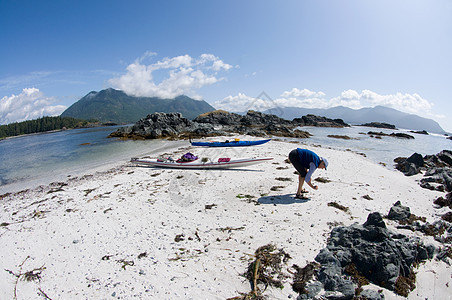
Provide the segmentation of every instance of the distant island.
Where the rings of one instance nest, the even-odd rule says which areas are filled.
[[[386,123],[374,122],[369,122],[371,123],[367,123],[359,125],[359,126],[372,127],[378,128],[393,129],[397,129],[395,125],[390,124]]]
[[[355,110],[347,107],[338,106],[326,109],[313,109],[294,107],[286,107],[267,110],[266,113],[271,113],[283,118],[288,119],[297,118],[301,116],[311,114],[323,116],[334,119],[338,118],[351,125],[357,125],[371,122],[384,124],[385,123],[392,124],[398,128],[419,131],[424,131],[443,134],[447,132],[435,121],[412,114],[405,113],[394,109],[382,106],[377,106],[372,108],[368,107]]]
[[[213,107],[206,102],[201,100],[196,100],[184,95],[179,96],[173,99],[165,99],[154,97],[140,97],[130,96],[122,91],[109,88],[98,92],[92,91],[73,104],[60,115],[63,117],[70,117],[87,120],[92,119],[96,119],[102,122],[111,122],[121,124],[129,124],[134,123],[152,113],[157,112],[162,112],[166,113],[177,112],[182,114],[185,118],[192,119],[196,118],[200,114],[215,110]]]
[[[95,124],[99,125],[97,121],[93,120],[90,121],[77,119],[69,117],[63,117],[58,116],[54,117],[44,117],[33,120],[29,120],[21,122],[17,122],[6,125],[0,125],[0,139],[16,136],[28,134],[39,133],[57,130],[68,129],[80,128],[94,126]]]

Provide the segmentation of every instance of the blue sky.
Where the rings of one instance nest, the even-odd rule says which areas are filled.
[[[48,115],[56,115],[88,93],[111,87],[136,95],[171,97],[180,93],[205,100],[217,108],[235,111],[252,108],[263,109],[273,106],[292,106],[324,108],[340,105],[356,108],[383,105],[436,120],[447,131],[452,132],[452,103],[449,89],[452,83],[452,2],[448,0],[378,0],[242,1],[83,1],[48,1],[0,0],[0,124]]]

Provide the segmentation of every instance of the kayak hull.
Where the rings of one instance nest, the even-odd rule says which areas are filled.
[[[192,142],[191,145],[194,146],[216,147],[236,147],[251,146],[260,145],[268,142],[272,139],[265,139],[267,140],[247,141],[239,141],[219,142]]]
[[[131,160],[132,163],[143,166],[155,167],[166,168],[191,169],[225,169],[234,168],[245,167],[261,163],[267,161],[274,159],[272,158],[251,158],[231,160],[227,162],[202,162],[197,160],[191,162],[159,161],[156,159],[137,159],[135,158]]]

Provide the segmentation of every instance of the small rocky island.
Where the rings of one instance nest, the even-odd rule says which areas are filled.
[[[407,139],[415,139],[415,137],[411,135],[404,133],[400,133],[400,132],[388,134],[381,132],[377,132],[369,131],[368,134],[369,135],[372,137],[380,138],[383,136],[387,136],[400,138]]]
[[[250,110],[244,115],[234,113],[230,113],[222,110],[218,110],[199,115],[193,120],[186,119],[179,113],[153,113],[140,120],[134,125],[120,128],[115,132],[111,133],[109,137],[117,137],[131,139],[142,139],[203,137],[235,134],[239,134],[263,137],[264,136],[275,136],[299,138],[307,138],[311,136],[310,132],[300,130],[299,127],[306,126],[329,127],[336,127],[341,128],[350,126],[340,119],[330,119],[313,115],[307,115],[300,118],[296,118],[291,121],[275,116],[277,115],[267,114]]]
[[[391,124],[378,122],[369,122],[371,123],[367,123],[359,125],[359,126],[370,127],[378,128],[391,129],[395,130],[397,129],[396,126]]]

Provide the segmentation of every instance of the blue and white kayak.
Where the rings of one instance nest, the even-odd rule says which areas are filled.
[[[252,165],[258,164],[267,161],[274,159],[272,158],[249,158],[230,160],[220,161],[208,161],[204,162],[198,159],[198,160],[187,162],[179,162],[172,160],[167,160],[163,161],[158,159],[144,159],[132,158],[131,162],[138,165],[144,166],[155,167],[169,168],[192,169],[222,169],[233,168],[246,167]]]
[[[264,139],[266,140],[248,141],[232,141],[218,142],[214,141],[210,142],[191,142],[192,147],[193,146],[197,146],[218,147],[234,147],[251,146],[260,145],[268,142],[272,139]]]

